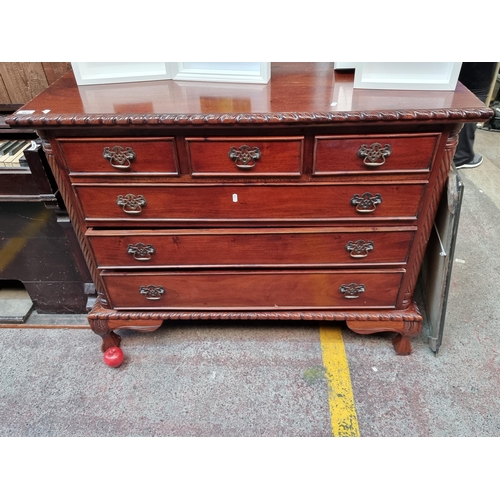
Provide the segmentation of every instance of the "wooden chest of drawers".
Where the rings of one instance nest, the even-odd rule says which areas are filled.
[[[422,318],[412,298],[426,246],[456,146],[458,132],[463,122],[486,120],[492,113],[460,84],[455,92],[404,92],[352,90],[352,75],[335,75],[329,64],[275,64],[269,86],[171,82],[154,82],[78,88],[70,72],[8,120],[18,126],[33,126],[39,131],[100,296],[88,317],[93,330],[103,337],[103,350],[120,342],[114,330],[123,327],[151,332],[168,319],[301,319],[345,321],[357,333],[397,332],[394,342],[397,354],[411,353],[411,339],[421,331]],[[246,95],[251,113],[231,112],[232,97]],[[339,85],[351,90],[352,101],[332,104],[331,96]],[[223,92],[224,99],[205,97]]]

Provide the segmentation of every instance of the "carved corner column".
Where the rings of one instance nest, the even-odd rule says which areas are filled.
[[[104,289],[100,274],[94,261],[92,253],[84,234],[85,225],[79,214],[75,209],[72,197],[66,188],[70,184],[63,181],[63,175],[67,175],[58,168],[55,156],[50,142],[43,132],[37,131],[38,134],[42,141],[43,149],[69,216],[69,220],[73,222],[73,228],[91,278],[98,296],[93,308],[102,312],[111,312],[112,310],[108,308],[107,300],[104,294]],[[103,341],[103,347],[119,346],[120,342],[120,337],[114,333],[107,322],[100,318],[95,320],[89,316],[88,318],[91,328],[94,332],[102,337]]]
[[[73,228],[92,279],[98,293],[103,294],[103,288],[101,278],[93,259],[92,253],[85,237],[83,228],[85,227],[84,221],[80,219],[80,216],[76,210],[71,196],[66,187],[69,183],[64,182],[62,176],[66,175],[58,168],[55,156],[50,142],[42,131],[36,131],[42,141],[42,144],[47,160],[52,172],[64,203],[70,219],[73,223]]]
[[[450,132],[445,146],[440,165],[434,165],[437,170],[435,181],[431,183],[431,192],[427,199],[427,209],[422,220],[417,234],[413,252],[409,259],[409,263],[402,287],[403,295],[400,308],[405,309],[412,304],[412,299],[431,232],[438,208],[451,167],[456,148],[458,144],[458,135],[464,124],[457,124]]]

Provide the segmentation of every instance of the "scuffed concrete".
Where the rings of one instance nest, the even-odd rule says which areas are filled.
[[[170,322],[153,334],[143,336],[121,331],[126,359],[119,369],[111,369],[102,363],[99,338],[89,330],[51,330],[42,332],[34,330],[2,330],[0,362],[0,435],[9,436],[331,436],[326,382],[324,377],[310,377],[310,373],[323,365],[317,324],[302,323]]]

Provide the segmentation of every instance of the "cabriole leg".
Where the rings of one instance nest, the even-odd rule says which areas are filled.
[[[422,327],[422,321],[408,321],[398,320],[394,321],[360,320],[346,320],[348,328],[357,333],[362,334],[367,334],[387,332],[395,332],[398,334],[393,340],[393,345],[395,350],[398,355],[408,355],[412,353],[411,340],[420,334]]]
[[[411,340],[420,334],[422,327],[422,322],[413,322],[409,321],[407,322],[403,322],[403,326],[401,330],[397,331],[398,335],[394,338],[392,342],[396,352],[399,355],[408,355],[412,353]]]
[[[104,353],[108,348],[113,347],[120,347],[121,337],[114,332],[107,319],[93,319],[89,318],[89,321],[91,329],[102,338],[102,344],[101,349]]]

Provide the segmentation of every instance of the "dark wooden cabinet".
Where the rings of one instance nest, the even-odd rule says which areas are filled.
[[[61,199],[58,195],[57,188],[44,154],[41,142],[37,137],[34,130],[11,128],[4,123],[6,115],[0,114],[0,145],[11,143],[26,145],[21,158],[4,157],[0,167],[0,286],[7,288],[23,285],[38,313],[64,313],[81,314],[87,312],[87,294],[94,286],[73,229]],[[17,108],[4,105],[3,112],[10,108],[10,113]],[[13,321],[8,317],[4,317],[3,321]]]
[[[420,333],[423,319],[412,299],[415,285],[462,124],[487,120],[492,112],[459,83],[455,92],[375,91],[353,90],[352,74],[335,75],[332,65],[308,63],[272,65],[272,77],[268,86],[201,83],[169,81],[77,87],[72,73],[62,78],[26,106],[32,114],[15,114],[8,119],[12,125],[35,127],[42,138],[49,161],[74,225],[100,298],[88,316],[93,330],[103,337],[103,350],[120,342],[114,330],[123,327],[151,332],[168,319],[281,319],[345,321],[357,333],[397,332],[394,344],[398,354],[411,353],[411,338]],[[249,112],[232,112],[231,98],[239,99],[246,94]],[[331,103],[341,87],[350,102]]]

